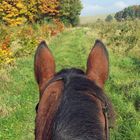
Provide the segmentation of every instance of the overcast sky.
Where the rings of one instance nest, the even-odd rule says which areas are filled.
[[[140,0],[81,0],[83,5],[83,9],[81,13],[81,16],[87,16],[104,14],[113,13],[123,9],[128,6],[133,5],[140,4]]]

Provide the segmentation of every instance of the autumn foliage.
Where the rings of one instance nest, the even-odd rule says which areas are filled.
[[[44,15],[45,16],[57,16],[59,12],[58,9],[59,5],[59,1],[57,0],[40,0],[39,5],[39,7],[40,13]]]
[[[26,18],[23,16],[26,10],[26,6],[25,8],[24,4],[22,0],[3,0],[0,5],[0,15],[2,19],[3,22],[8,25],[18,25],[22,23],[26,22]]]
[[[62,20],[62,16],[64,18],[63,20],[64,20],[73,24],[74,20],[77,20],[80,14],[81,8],[82,10],[81,1],[79,0],[1,0],[0,3],[0,21],[4,23],[5,25],[9,25],[13,26],[20,25],[26,23],[31,23],[40,22],[45,19],[60,19]]]
[[[0,33],[0,67],[1,67],[6,64],[13,64],[14,60],[18,57],[27,56],[34,52],[35,48],[40,41],[43,40],[49,40],[49,39],[63,31],[65,26],[64,23],[67,23],[71,25],[76,25],[82,8],[80,0],[0,0],[0,28],[1,26]]]
[[[27,56],[31,54],[35,51],[36,46],[38,45],[40,41],[45,40],[49,41],[53,37],[57,35],[64,30],[64,24],[58,19],[53,19],[51,23],[49,24],[43,23],[45,24],[33,24],[35,25],[29,24],[30,25],[26,24],[21,26],[13,27],[8,27],[4,25],[1,25],[0,38],[0,68],[8,64],[13,65],[16,59],[17,58]]]

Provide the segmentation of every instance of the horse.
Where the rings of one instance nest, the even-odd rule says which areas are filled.
[[[34,61],[34,66],[35,76],[37,83],[39,87],[39,102],[36,107],[35,130],[35,140],[109,140],[109,134],[110,122],[114,120],[114,110],[111,102],[104,92],[104,84],[108,78],[109,72],[109,57],[108,52],[104,44],[100,40],[96,40],[95,43],[90,52],[87,61],[87,65],[86,72],[80,69],[76,68],[67,68],[60,71],[56,73],[55,61],[53,56],[45,41],[42,41],[39,45],[36,51]]]

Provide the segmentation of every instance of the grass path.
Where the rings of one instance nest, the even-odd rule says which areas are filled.
[[[33,139],[34,135],[33,136],[34,130],[35,106],[38,100],[38,93],[37,86],[34,79],[33,66],[33,56],[34,58],[33,54],[32,56],[25,58],[20,58],[17,62],[17,66],[11,70],[8,70],[6,74],[2,75],[1,74],[0,85],[1,88],[0,93],[0,139],[3,140],[29,140]],[[78,63],[80,67],[83,67],[83,59],[85,58],[80,58],[82,53],[84,54],[83,49],[82,51],[81,44],[84,49],[85,38],[84,31],[80,30],[75,30],[77,31],[65,32],[59,36],[51,42],[50,47],[57,61],[57,69],[60,69],[64,67],[77,66]]]
[[[34,132],[35,106],[38,100],[38,91],[37,86],[35,82],[33,70],[33,61],[34,55],[27,57],[18,59],[16,67],[3,73],[0,77],[0,88],[1,86],[0,95],[0,140],[34,140]],[[116,112],[117,116],[117,120],[115,129],[110,132],[112,133],[111,138],[113,140],[139,140],[140,136],[140,120],[139,122],[140,114],[138,110],[137,112],[135,104],[138,97],[140,100],[140,61],[124,56],[120,56],[113,54],[110,50],[110,76],[105,89],[108,95],[111,99],[115,107]],[[51,49],[56,60],[57,70],[68,67],[77,67],[85,70],[86,62],[87,57],[90,49],[95,39],[94,35],[90,36],[89,29],[76,28],[73,30],[66,31],[51,40],[49,47]]]

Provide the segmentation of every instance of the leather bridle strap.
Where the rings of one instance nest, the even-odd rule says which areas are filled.
[[[109,116],[108,118],[108,110],[109,112],[108,108],[109,110],[107,102],[106,102],[104,98],[103,100],[103,97],[98,94],[94,93],[91,94],[100,100],[102,104],[105,104],[101,106],[104,106],[102,108],[105,120],[105,128],[106,140],[109,140],[110,139],[109,130],[109,124],[108,120]]]
[[[104,109],[103,107],[103,112],[105,120],[105,128],[106,140],[109,140],[110,139],[109,128],[108,115],[108,106],[105,105]]]
[[[53,78],[49,80],[50,81],[46,84],[45,88],[46,86],[45,90],[51,83],[57,82],[55,81],[59,81],[65,79],[61,76],[57,76]],[[37,103],[35,110],[36,108],[36,113],[38,110],[39,103]],[[43,92],[44,94],[45,89]]]
[[[52,83],[57,82],[55,81],[59,81],[65,79],[61,76],[57,76],[53,78],[49,80],[50,81],[46,84],[46,88],[45,89]]]

